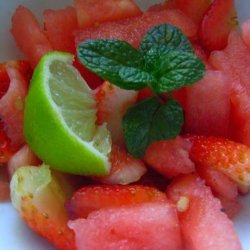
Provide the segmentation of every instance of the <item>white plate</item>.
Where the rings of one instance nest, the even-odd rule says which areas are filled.
[[[16,213],[9,203],[0,204],[0,250],[53,250],[54,248],[41,238],[28,229],[26,225],[19,219]],[[48,8],[62,8],[73,1],[67,0],[45,0],[41,1],[29,0],[0,0],[0,61],[21,57],[14,44],[13,40],[8,31],[10,26],[10,19],[15,7],[19,4],[23,4],[31,9],[40,17],[43,9]],[[235,225],[243,246],[243,250],[250,250],[250,196],[241,199],[243,208],[241,212],[234,220]],[[250,0],[237,0],[237,7],[240,13],[240,20],[242,21],[249,17],[250,17]],[[145,8],[154,3],[162,1],[160,0],[155,1],[153,0],[137,0],[138,3]]]

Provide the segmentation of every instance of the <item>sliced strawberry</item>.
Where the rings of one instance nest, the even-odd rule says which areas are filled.
[[[193,142],[192,147],[190,153],[190,158],[196,163],[205,167],[213,168],[223,173],[228,176],[233,180],[240,184],[250,186],[250,148],[242,144],[237,143],[233,141],[228,140],[224,138],[213,137],[197,136],[192,136],[188,138]]]
[[[118,145],[123,146],[124,142],[122,126],[122,119],[128,108],[132,106],[136,102],[137,96],[137,92],[135,91],[122,89],[105,81],[96,91],[97,113],[97,124],[100,125],[106,122],[107,126],[111,133],[113,143]]]
[[[17,169],[22,166],[36,166],[41,164],[42,163],[27,145],[25,145],[13,155],[8,162],[8,171],[10,176],[12,176]]]
[[[182,11],[189,17],[194,21],[199,24],[201,21],[205,13],[210,5],[212,1],[213,0],[168,0],[165,5],[166,5],[167,8],[176,8]]]
[[[194,164],[189,157],[189,151],[191,147],[191,143],[187,141],[180,137],[175,138],[177,139],[156,142],[152,143],[148,148],[145,155],[144,159],[147,164],[167,178],[171,178],[180,174],[184,174],[191,173],[195,171]]]
[[[69,215],[71,219],[79,218],[83,218],[87,217],[90,212],[104,208],[109,207],[114,207],[132,205],[151,202],[166,202],[167,200],[166,195],[162,192],[154,188],[150,187],[143,186],[137,185],[131,185],[123,186],[115,185],[111,186],[107,185],[100,186],[96,185],[97,186],[87,186],[82,188],[76,192],[71,199],[66,203],[66,207]]]
[[[18,211],[25,222],[36,232],[47,239],[59,249],[64,250],[75,250],[75,244],[74,233],[67,227],[68,218],[64,206],[64,202],[68,197],[64,192],[55,176],[49,170],[48,166],[34,167],[28,166],[30,167],[22,167],[17,170],[13,176],[11,182],[11,199],[14,206]]]
[[[142,161],[134,158],[124,149],[123,148],[116,145],[113,145],[109,160],[111,164],[111,170],[108,176],[107,177],[103,177],[97,178],[95,179],[105,184],[120,184],[124,185],[132,183],[138,181],[147,171],[146,167]]]
[[[214,0],[214,1],[209,8],[205,14],[200,27],[200,32],[199,36],[201,42],[204,47],[210,50],[219,50],[224,48],[227,44],[228,36],[231,30],[236,27],[237,23],[237,17],[234,4],[234,0]]]
[[[194,175],[186,175],[175,178],[167,189],[167,195],[171,200],[177,204],[177,208],[179,211],[180,224],[185,246],[184,249],[194,250],[198,249],[215,250],[227,249],[234,250],[242,250],[240,242],[234,228],[232,221],[223,213],[223,209],[218,199],[213,196],[211,191],[200,178]]]

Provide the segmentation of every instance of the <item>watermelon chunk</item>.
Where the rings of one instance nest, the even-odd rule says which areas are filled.
[[[136,250],[140,249],[151,250],[164,250],[168,249],[175,250],[182,250],[182,244],[180,230],[175,206],[164,203],[148,203],[130,207],[107,208],[96,211],[90,214],[87,219],[78,219],[69,223],[69,227],[75,231],[77,250],[92,250],[96,249],[109,250],[115,250],[119,249],[128,250]]]
[[[66,7],[65,9],[59,10],[50,10],[48,9],[44,11],[44,24],[47,36],[53,48],[53,49],[66,52],[75,53],[75,48],[74,37],[73,33],[78,27],[76,12],[74,8],[70,6],[71,7]]]
[[[150,145],[146,151],[144,159],[147,164],[167,178],[171,178],[180,174],[184,174],[191,173],[195,171],[194,164],[189,157],[189,151],[192,145],[190,142],[180,137],[175,138],[177,139],[155,142]]]
[[[140,16],[122,20],[114,22],[110,22],[102,23],[97,27],[89,28],[77,31],[75,35],[76,39],[76,45],[84,41],[92,39],[99,39],[103,38],[110,39],[114,38],[129,42],[129,43],[137,48],[144,35],[149,29],[159,24],[168,23],[174,25],[178,27],[191,39],[195,39],[197,35],[197,26],[193,23],[194,22],[179,10],[162,10],[160,11],[146,12]]]
[[[202,249],[211,250],[219,250],[223,249],[238,250],[242,249],[232,222],[223,212],[220,201],[212,195],[210,188],[206,187],[201,179],[194,175],[186,175],[175,179],[167,188],[167,194],[170,199],[177,204],[177,208],[181,211],[179,214],[180,223],[185,245],[185,249],[194,250]]]
[[[85,28],[90,26],[97,25],[102,22],[107,21],[113,21],[126,18],[140,15],[142,13],[140,9],[133,0],[104,0],[106,1],[100,0],[75,0],[75,4],[79,26],[82,28]]]
[[[11,31],[19,48],[22,52],[27,58],[33,67],[35,67],[42,55],[47,52],[52,50],[52,47],[46,36],[40,26],[33,13],[28,9],[20,5],[16,10],[12,18],[12,22]]]
[[[185,131],[188,133],[204,135],[210,135],[227,137],[229,133],[230,102],[230,89],[232,84],[231,79],[227,77],[227,75],[220,71],[208,70],[204,78],[200,81],[191,86],[187,87],[187,98],[185,118]]]

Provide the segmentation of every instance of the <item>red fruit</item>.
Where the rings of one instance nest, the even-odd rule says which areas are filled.
[[[167,7],[176,8],[182,11],[189,17],[194,21],[199,24],[202,20],[203,16],[207,10],[211,3],[211,0],[168,0],[166,4]]]
[[[185,115],[185,132],[190,133],[204,135],[210,135],[227,137],[229,134],[230,101],[231,79],[227,75],[220,71],[208,70],[205,76],[202,80],[198,82],[193,85],[186,88],[187,93],[187,97]]]
[[[186,108],[187,96],[187,92],[186,87],[183,87],[179,89],[172,92],[174,99],[175,99],[179,102],[185,112]]]
[[[160,11],[146,12],[142,15],[138,17],[135,17],[114,22],[108,22],[100,24],[98,27],[84,29],[76,32],[76,45],[84,41],[91,39],[99,39],[104,38],[109,39],[114,38],[129,42],[133,47],[138,47],[143,37],[148,30],[153,27],[160,24],[165,23],[169,23],[178,27],[191,39],[195,39],[197,35],[197,26],[185,15],[181,11],[175,10],[162,10]]]
[[[25,145],[11,157],[8,162],[8,172],[11,177],[17,169],[22,166],[36,166],[41,164],[42,163],[37,157],[31,150],[27,145]]]
[[[218,195],[227,199],[232,200],[237,198],[238,194],[238,188],[237,184],[224,174],[221,172],[212,168],[209,166],[201,166],[197,165],[197,171],[201,178],[205,180],[206,185],[210,187],[216,196]]]
[[[96,90],[97,114],[97,124],[100,125],[107,122],[107,127],[111,133],[113,143],[119,145],[124,146],[124,141],[122,125],[122,121],[123,117],[128,109],[136,103],[137,95],[136,91],[122,89],[106,81]]]
[[[206,49],[204,49],[201,45],[197,43],[193,43],[192,46],[197,57],[198,56],[205,64],[208,61],[209,53]]]
[[[228,36],[231,30],[236,27],[237,23],[237,17],[234,4],[234,0],[214,0],[205,14],[201,23],[199,36],[201,44],[206,48],[210,50],[219,50],[225,48],[227,44]]]
[[[237,199],[229,199],[221,196],[217,196],[217,199],[218,197],[220,201],[222,206],[222,211],[231,219],[240,212],[241,208],[241,204],[239,203]]]
[[[242,38],[247,47],[250,49],[250,19],[246,21],[241,25],[242,34]]]
[[[3,122],[4,128],[14,147],[19,147],[24,144],[23,127],[24,100],[27,92],[28,87],[28,83],[16,67],[11,66],[7,65],[6,71],[10,79],[10,85],[6,93],[0,100],[0,110],[1,118]]]
[[[124,149],[123,148],[116,145],[113,145],[109,160],[111,164],[111,170],[108,176],[107,177],[103,177],[97,178],[95,179],[105,184],[120,184],[125,185],[138,181],[147,171],[146,167],[142,161],[134,158]]]
[[[18,47],[26,57],[29,61],[33,67],[35,67],[42,55],[47,52],[52,50],[52,47],[48,40],[46,36],[39,25],[39,24],[32,12],[28,9],[22,6],[19,6],[12,17],[12,21],[11,32],[14,37]]]
[[[85,28],[91,26],[98,26],[102,22],[109,21],[113,21],[126,18],[140,15],[142,13],[139,7],[131,0],[104,0],[106,1],[100,0],[75,0],[75,4],[79,26],[82,28]]]
[[[44,13],[44,23],[46,32],[48,39],[52,46],[54,50],[64,51],[72,53],[75,53],[75,45],[73,32],[78,28],[78,26],[75,8],[71,7],[66,7],[65,9],[59,10],[45,10]]]
[[[8,74],[6,70],[6,68],[5,64],[0,64],[0,99],[4,96],[7,91],[9,87],[10,81]]]
[[[16,149],[11,143],[11,141],[5,131],[5,127],[3,122],[4,121],[0,120],[0,165],[7,163],[11,156],[15,153]]]
[[[88,84],[91,89],[95,89],[103,83],[103,80],[100,78],[95,74],[90,71],[80,63],[77,57],[77,55],[75,55],[75,60],[73,64],[77,69]]]
[[[10,196],[10,189],[9,178],[7,173],[6,168],[0,168],[0,202],[3,201],[9,200]]]
[[[233,141],[228,140],[224,138],[199,136],[190,136],[189,139],[193,142],[192,147],[190,153],[190,158],[196,163],[202,166],[207,167],[213,168],[223,173],[228,176],[233,180],[240,184],[246,185],[250,186],[250,148],[242,144],[237,143]]]
[[[152,90],[148,87],[145,87],[145,88],[139,91],[138,90],[138,95],[137,102],[139,102],[145,99],[150,98],[154,96],[155,96],[155,95]]]
[[[231,92],[231,137],[235,140],[244,144],[250,147],[250,91],[247,91],[247,88],[241,84],[237,83],[233,85],[233,88]]]
[[[10,193],[9,182],[0,180],[0,202],[8,200],[10,196]]]
[[[97,186],[86,186],[75,192],[72,198],[66,203],[66,207],[69,215],[71,219],[80,218],[85,218],[93,211],[108,207],[115,207],[133,205],[144,203],[153,202],[167,202],[166,195],[162,192],[154,188],[145,186],[135,185],[120,186],[118,185],[99,185],[101,186],[95,185]]]
[[[187,141],[180,137],[175,138],[177,139],[163,141],[155,142],[150,145],[146,151],[144,158],[145,162],[155,170],[160,173],[167,178],[171,178],[180,174],[191,173],[195,171],[194,165],[192,161],[190,160],[189,155],[189,151],[191,147],[191,143]]]
[[[175,207],[167,203],[149,203],[135,206],[110,208],[103,209],[94,212],[89,215],[87,219],[80,219],[70,222],[69,225],[75,232],[77,249],[80,250],[94,250],[92,249],[113,250],[121,249],[134,250],[144,249],[151,250],[164,250],[168,249],[175,250],[183,250],[180,230]]]
[[[170,199],[177,204],[177,208],[179,211],[180,224],[185,246],[185,249],[193,250],[197,249],[216,250],[227,249],[234,250],[238,250],[242,249],[238,238],[231,220],[221,211],[222,207],[218,199],[213,196],[210,189],[204,185],[204,182],[198,177],[194,175],[187,175],[176,178],[167,188],[167,194]]]

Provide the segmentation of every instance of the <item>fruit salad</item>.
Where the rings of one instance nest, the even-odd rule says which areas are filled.
[[[238,250],[243,249],[232,220],[241,211],[240,196],[247,195],[250,189],[250,21],[239,24],[234,0],[167,0],[143,10],[132,0],[76,0],[62,9],[44,9],[42,24],[28,7],[21,5],[17,6],[11,18],[10,33],[24,58],[0,63],[0,201],[10,200],[22,220],[35,232],[59,250],[164,250],[222,250]]]

